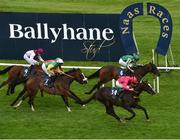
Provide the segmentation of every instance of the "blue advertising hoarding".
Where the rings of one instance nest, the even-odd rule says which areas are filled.
[[[52,59],[57,57],[61,57],[65,60],[77,60],[84,61],[88,60],[103,61],[116,61],[123,55],[137,53],[137,48],[133,36],[133,19],[144,14],[143,3],[136,3],[127,7],[123,10],[121,14],[76,14],[54,13],[26,13],[4,12],[0,12],[0,59],[23,59],[23,55],[26,51],[31,49],[42,48],[45,50],[46,54],[43,58],[48,59]],[[172,21],[171,16],[167,9],[155,3],[147,3],[147,14],[154,17],[159,19],[160,23],[160,35],[159,40],[156,47],[156,52],[159,54],[166,55],[168,50],[172,34]]]

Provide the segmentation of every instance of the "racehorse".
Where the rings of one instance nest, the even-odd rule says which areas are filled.
[[[94,86],[90,91],[85,93],[86,94],[91,94],[96,88],[99,89],[101,85],[106,83],[113,79],[117,80],[120,75],[120,68],[116,66],[112,66],[108,65],[109,66],[104,66],[91,75],[87,77],[88,79],[89,80],[95,78],[99,78],[99,80],[97,84],[95,85]],[[142,66],[140,66],[134,67],[132,68],[134,72],[130,72],[129,70],[129,75],[133,75],[136,76],[139,81],[148,73],[152,73],[157,76],[160,76],[160,73],[155,64],[151,63],[149,63]]]
[[[28,102],[33,112],[34,110],[34,103],[33,103],[35,95],[37,94],[39,89],[42,91],[44,91],[47,93],[54,95],[60,95],[62,98],[69,112],[71,111],[70,106],[69,108],[68,97],[69,97],[73,99],[80,104],[83,105],[81,102],[81,99],[74,94],[70,89],[70,86],[71,84],[74,80],[81,84],[87,83],[87,79],[84,75],[80,69],[73,69],[69,71],[62,75],[58,75],[55,80],[54,83],[54,87],[50,88],[44,85],[44,74],[37,74],[30,76],[28,80],[26,82],[24,88],[19,94],[15,101],[10,105],[13,106],[16,108],[22,103],[22,101],[29,97],[29,101]],[[20,99],[21,97],[21,99],[18,104],[15,105],[15,103]]]
[[[118,116],[115,112],[113,106],[120,106],[124,108],[124,109],[128,111],[133,115],[130,117],[125,118],[126,120],[130,120],[135,117],[136,113],[133,110],[133,108],[135,108],[143,110],[147,120],[149,120],[149,117],[145,108],[138,104],[139,100],[139,95],[143,92],[141,91],[145,91],[154,96],[155,92],[150,85],[146,82],[142,81],[142,82],[138,84],[135,88],[135,92],[133,91],[125,91],[127,90],[122,91],[122,95],[121,99],[118,95],[113,95],[112,92],[112,88],[108,87],[103,87],[98,90],[95,92],[93,94],[90,98],[84,101],[81,102],[85,104],[86,104],[90,102],[92,99],[96,99],[97,100],[103,104],[105,104],[104,105],[106,109],[106,113],[109,115],[110,115],[116,119],[121,122],[123,122],[123,119]]]
[[[11,90],[11,93],[14,93],[15,87],[17,83],[15,82],[18,81],[25,81],[23,80],[27,77],[24,77],[24,73],[25,69],[29,69],[27,67],[23,66],[18,66],[14,65],[16,66],[10,66],[6,68],[5,69],[0,71],[0,75],[4,74],[8,72],[8,79],[2,82],[1,86],[0,84],[0,88],[1,88],[6,85],[8,84],[8,89],[6,94],[9,95],[9,91]],[[36,73],[37,71],[37,73],[41,72],[41,73],[43,72],[40,65],[36,65],[34,68],[33,72]]]

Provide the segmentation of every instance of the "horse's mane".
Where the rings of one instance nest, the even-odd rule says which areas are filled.
[[[73,68],[73,69],[68,70],[70,71],[64,72],[67,74],[71,73],[77,70]]]
[[[135,70],[143,67],[145,65],[139,65],[132,67],[133,70]]]

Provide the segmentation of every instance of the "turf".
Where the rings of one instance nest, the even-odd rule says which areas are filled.
[[[10,96],[5,95],[7,87],[3,87],[0,91],[0,138],[20,139],[35,138],[39,139],[56,138],[68,139],[73,138],[80,139],[78,138],[113,139],[126,139],[135,138],[162,139],[175,139],[180,138],[180,120],[179,103],[180,96],[179,79],[180,75],[180,71],[173,71],[169,73],[161,73],[160,82],[160,93],[153,96],[151,96],[145,93],[141,96],[141,105],[145,106],[149,113],[151,121],[150,122],[146,122],[144,115],[141,111],[137,110],[137,115],[133,120],[123,124],[118,123],[115,119],[105,114],[105,109],[99,102],[93,101],[84,108],[76,104],[71,99],[70,101],[72,112],[68,113],[61,98],[57,96],[52,96],[47,94],[42,98],[39,94],[35,100],[35,112],[31,111],[26,100],[19,109],[13,109],[10,104],[22,88],[21,86],[18,86],[16,93]],[[0,0],[0,11],[20,12],[67,13],[118,13],[124,9],[127,6],[136,2],[142,2],[135,0],[65,0],[42,0],[38,1],[32,0]],[[133,26],[140,52],[140,63],[148,63],[151,58],[151,49],[155,47],[159,36],[159,22],[152,17],[146,16],[136,18]],[[165,0],[158,0],[156,2],[166,7],[171,13],[173,21],[173,33],[171,45],[175,60],[177,65],[179,65],[180,58],[179,54],[180,22],[180,14],[179,10],[180,4],[179,0],[173,0],[169,1]],[[91,81],[86,85],[80,85],[74,82],[71,88],[80,98],[84,99],[90,97],[84,94],[84,92],[90,89],[97,81],[97,79]],[[118,65],[117,62],[96,62],[92,61],[84,62],[74,62],[65,62],[65,65],[94,66],[101,66],[111,64]],[[131,114],[118,107],[116,107],[116,112],[121,116],[127,116]],[[24,61],[14,60],[1,60],[1,62],[25,63]],[[86,75],[90,75],[95,70],[82,70]],[[7,75],[0,76],[0,83],[6,79]],[[152,82],[152,77],[149,75],[145,78]],[[147,1],[143,0],[145,5]],[[5,67],[0,67],[1,70]]]

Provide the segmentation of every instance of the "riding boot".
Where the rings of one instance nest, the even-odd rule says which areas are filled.
[[[29,75],[34,74],[34,69],[35,65],[31,65],[29,68]]]

